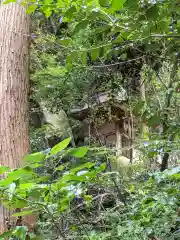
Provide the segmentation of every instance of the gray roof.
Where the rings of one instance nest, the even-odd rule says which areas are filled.
[[[85,102],[84,106],[80,107],[76,107],[72,109],[71,109],[70,113],[73,114],[85,111],[94,106],[101,105],[104,103],[106,103],[112,100],[113,100],[117,103],[122,103],[126,101],[127,101],[127,94],[125,90],[123,88],[122,90],[117,92],[117,95],[113,96],[113,97],[108,93],[97,93],[94,98],[95,98],[94,102],[90,104],[86,103]]]

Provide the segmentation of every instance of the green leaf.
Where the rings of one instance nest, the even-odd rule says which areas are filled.
[[[23,211],[12,214],[12,216],[17,217],[22,216],[31,215],[35,213],[37,211],[33,210],[25,210],[27,211]]]
[[[71,231],[77,231],[78,229],[79,228],[75,225],[71,225],[70,228]]]
[[[36,179],[36,181],[37,183],[44,182],[48,181],[51,177],[50,173],[49,175],[44,176]]]
[[[158,9],[156,5],[152,6],[154,7],[149,8],[146,12],[147,21],[148,20],[156,20],[156,19],[158,16]]]
[[[30,169],[27,167],[23,168],[21,168],[13,171],[13,172],[8,173],[8,177],[7,178],[0,181],[0,185],[4,183],[6,186],[6,184],[8,185],[14,181],[21,178],[21,180],[24,178],[31,178],[33,177],[35,173],[31,170],[33,169]]]
[[[121,10],[119,9],[123,8],[123,6],[126,1],[127,0],[112,0],[112,8],[115,10]]]
[[[96,170],[98,173],[104,171],[106,168],[106,163],[104,163],[100,165]]]
[[[40,152],[36,153],[34,153],[26,156],[24,159],[24,160],[29,162],[32,163],[30,162],[36,163],[41,162],[45,159],[46,155]]]
[[[161,119],[159,115],[153,115],[155,116],[151,116],[148,120],[148,125],[151,126],[157,125],[161,123]]]
[[[12,234],[18,237],[18,238],[22,240],[26,240],[26,236],[28,229],[26,226],[17,226],[13,232]]]
[[[36,174],[31,168],[27,167],[23,167],[25,168],[21,168],[17,170],[15,170],[12,172],[8,173],[8,177],[2,180],[0,180],[0,186],[6,186],[10,184],[16,180],[21,179],[21,181],[26,181],[30,179],[34,179],[36,176]]]
[[[17,200],[19,199],[15,200],[15,202],[10,203],[10,208],[13,209],[21,208],[28,207],[28,202],[25,200]]]
[[[35,187],[35,183],[24,183],[19,185],[19,189],[25,189],[23,190],[27,189],[31,189],[34,185]]]
[[[86,19],[80,22],[76,25],[74,30],[73,33],[74,34],[76,34],[81,30],[85,29],[89,23],[90,22]]]
[[[123,53],[120,57],[124,62],[127,58],[127,53]]]
[[[112,44],[107,44],[107,45],[103,47],[103,57],[105,57],[105,59],[106,59],[110,51],[112,46],[110,45]]]
[[[86,176],[84,175],[79,176],[67,174],[65,175],[61,178],[60,182],[62,182],[62,183],[66,181],[71,181],[84,182],[86,180]]]
[[[86,154],[89,149],[88,147],[78,147],[80,148],[75,148],[68,151],[68,155],[73,156],[77,158],[83,158]]]
[[[72,52],[68,55],[66,60],[67,64],[70,64],[71,66],[72,63],[77,61],[78,55],[77,51],[74,51]]]
[[[178,180],[179,182],[180,178],[180,173],[175,173],[177,174],[170,175],[167,177],[171,180]]]
[[[43,238],[39,236],[35,236],[30,238],[32,240],[43,240]]]
[[[91,203],[92,199],[92,196],[90,195],[84,195],[83,197],[86,201],[90,201]]]
[[[30,167],[34,169],[41,167],[43,167],[43,164],[37,163],[32,163],[34,164],[30,164]]]
[[[52,9],[49,7],[45,7],[44,9],[43,7],[43,11],[46,17],[50,17],[52,14]]]
[[[80,57],[81,59],[82,65],[86,65],[87,63],[87,52],[84,51],[80,53]]]
[[[156,200],[152,197],[147,197],[147,199],[146,197],[144,201],[143,199],[143,203],[145,204],[149,204],[155,201]]]
[[[6,166],[1,166],[0,169],[0,174],[2,174],[8,171],[9,169],[10,171],[10,168]]]
[[[103,33],[108,34],[106,35],[110,34],[109,31],[111,30],[112,26],[107,24],[104,26],[103,26],[96,28],[93,30],[93,34],[98,34],[96,35]]]
[[[134,193],[135,191],[135,185],[131,184],[129,190],[130,193]]]
[[[29,5],[26,11],[27,14],[31,14],[34,13],[37,8],[37,5],[33,4],[35,5]]]
[[[71,199],[69,196],[67,196],[63,198],[59,203],[59,210],[62,211],[66,210],[69,206]]]
[[[93,61],[94,59],[94,61],[99,57],[99,53],[100,49],[98,48],[93,49],[91,51],[91,55]]]
[[[141,114],[142,113],[142,109],[143,109],[146,103],[144,102],[146,101],[141,101],[141,100],[137,102],[133,109],[133,112],[135,116],[137,116]]]
[[[66,17],[70,19],[74,16],[72,15],[76,12],[76,8],[77,7],[73,6],[71,7],[64,13],[64,17]]]
[[[124,7],[129,8],[131,10],[137,10],[137,9],[139,5],[138,6],[139,1],[137,0],[126,0],[125,4],[124,2]]]
[[[64,170],[65,166],[63,165],[60,166],[55,169],[59,171],[60,171]]]
[[[71,173],[75,174],[79,171],[83,169],[89,168],[87,169],[89,169],[93,167],[94,167],[95,164],[91,162],[87,162],[87,163],[81,165],[75,168],[71,169]]]
[[[8,239],[6,238],[12,236],[12,232],[14,231],[11,230],[9,231],[7,231],[0,235],[0,240],[3,239],[1,240]]]
[[[99,4],[103,7],[106,7],[108,5],[109,1],[110,0],[99,0]]]
[[[68,138],[64,140],[58,144],[53,147],[50,152],[51,155],[57,154],[59,152],[65,149],[69,144],[71,140],[71,138]]]
[[[30,174],[34,173],[31,168],[27,167],[23,167],[25,168],[22,168],[15,170],[12,172],[8,173],[8,178],[12,178],[10,179],[16,180],[17,178],[24,177],[26,175],[32,175]]]
[[[7,0],[2,3],[5,4],[16,2],[16,0]]]
[[[61,45],[66,46],[70,44],[72,40],[69,38],[62,38],[64,39],[60,39],[59,41]]]

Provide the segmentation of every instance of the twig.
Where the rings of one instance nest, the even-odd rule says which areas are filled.
[[[99,68],[108,67],[120,65],[124,65],[135,61],[141,59],[145,58],[143,57],[145,56],[143,56],[133,59],[121,62],[109,64],[104,65],[106,64],[102,65],[95,65],[87,68]]]

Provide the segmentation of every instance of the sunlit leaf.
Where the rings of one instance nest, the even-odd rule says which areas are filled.
[[[16,199],[14,202],[10,203],[10,208],[13,209],[21,208],[28,207],[28,203],[29,205],[28,201],[24,200],[20,200]]]
[[[32,5],[29,5],[26,11],[27,15],[28,14],[34,13],[37,8],[38,5],[34,5],[36,4]]]
[[[21,168],[9,173],[8,174],[8,178],[14,179],[14,180],[18,178],[23,177],[27,175],[27,176],[30,175],[30,176],[35,173],[33,171],[32,169],[28,167],[23,167],[25,168]]]
[[[64,175],[61,180],[62,182],[65,181],[73,181],[82,182],[86,180],[86,176],[83,175],[79,176],[68,174],[66,175]]]
[[[50,7],[47,7],[43,8],[45,16],[48,17],[50,17],[52,14],[52,9]]]
[[[47,175],[36,179],[37,183],[44,182],[48,181],[51,177],[51,175]]]
[[[180,180],[180,173],[176,173],[176,174],[169,175],[168,178],[171,180],[177,180],[175,181]]]
[[[34,179],[36,175],[36,174],[32,169],[28,167],[23,167],[25,168],[21,168],[8,173],[8,177],[2,180],[0,180],[0,186],[6,186],[19,179],[21,179],[21,181],[25,181],[29,179]]]
[[[32,188],[35,184],[36,183],[23,183],[25,184],[20,184],[19,187],[19,189],[28,189]]]
[[[73,231],[77,231],[78,229],[78,227],[74,225],[72,225],[71,227],[70,225],[70,230]]]
[[[16,217],[21,216],[25,216],[35,214],[36,211],[34,210],[25,210],[27,211],[23,211],[12,214],[12,216]]]
[[[88,163],[85,163],[75,168],[71,169],[71,172],[75,174],[76,173],[81,170],[84,169],[88,168],[88,169],[92,168],[95,164],[91,162],[86,162]]]
[[[71,138],[68,138],[64,140],[59,143],[52,148],[50,152],[51,155],[56,154],[61,151],[65,149],[69,144],[71,140]]]
[[[0,174],[2,174],[10,170],[9,167],[5,166],[1,166],[0,169]]]
[[[79,158],[83,158],[86,154],[87,153],[89,148],[87,147],[78,147],[80,148],[75,148],[68,151],[68,155],[73,156]]]
[[[14,231],[11,230],[9,231],[7,231],[0,235],[0,240],[2,240],[7,239],[7,238],[12,236],[12,232]]]
[[[17,237],[22,240],[26,240],[26,234],[28,230],[29,229],[25,226],[16,226],[15,230],[13,231],[13,235]]]
[[[61,171],[64,170],[65,166],[63,165],[60,166],[55,169]]]
[[[97,172],[101,172],[105,170],[106,168],[106,163],[104,163],[100,165],[96,170]]]
[[[7,0],[2,3],[4,4],[8,4],[9,3],[16,2],[16,0]]]
[[[119,9],[123,8],[123,6],[126,1],[127,0],[112,0],[112,8],[115,10],[121,10]]]
[[[90,201],[91,203],[92,199],[92,196],[90,195],[84,195],[83,197],[86,201]]]
[[[41,162],[45,159],[46,155],[40,152],[36,153],[34,153],[26,156],[24,159],[24,160],[29,162],[32,163],[30,162],[35,163]]]

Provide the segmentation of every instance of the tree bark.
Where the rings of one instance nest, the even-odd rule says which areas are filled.
[[[141,100],[145,103],[146,103],[146,89],[144,79],[141,78],[140,87]],[[142,122],[141,126],[140,127],[140,131],[142,139],[147,139],[147,136],[144,135],[146,135],[148,131],[148,127],[146,123]]]
[[[170,127],[168,123],[169,119],[169,115],[166,109],[169,109],[171,105],[171,101],[173,96],[174,90],[174,83],[179,80],[176,80],[176,78],[178,65],[176,55],[173,60],[173,65],[170,77],[170,80],[168,86],[168,90],[166,96],[166,107],[164,115],[163,124],[162,122],[163,127],[163,131],[164,139],[166,142],[167,140],[168,131]],[[168,167],[169,156],[171,151],[171,149],[169,145],[169,150],[165,152],[163,156],[162,161],[160,168],[161,171],[163,171],[167,169]],[[173,141],[174,137],[174,134],[170,134],[168,137],[168,144],[171,145]]]
[[[24,157],[28,152],[29,147],[28,134],[28,87],[29,78],[28,73],[29,61],[28,57],[29,53],[29,20],[24,8],[18,4],[14,3],[11,3],[6,5],[0,5],[0,164],[8,166],[11,168],[17,168],[21,164]],[[0,209],[0,233],[5,229],[5,218],[9,216],[9,212],[1,206]]]

